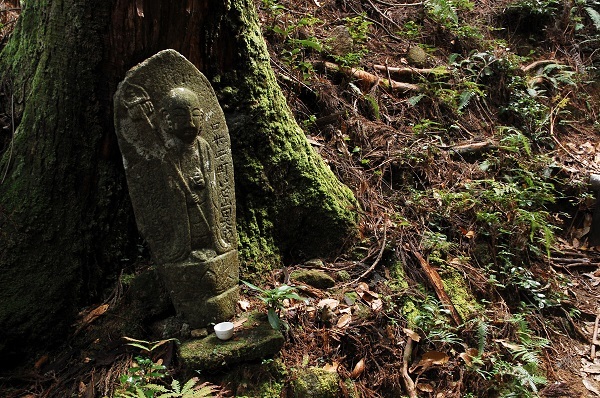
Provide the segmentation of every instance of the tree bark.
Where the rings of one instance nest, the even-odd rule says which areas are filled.
[[[7,88],[8,107],[14,106],[16,131],[10,146],[0,161],[0,351],[6,365],[25,351],[47,345],[67,333],[79,306],[99,297],[103,281],[118,270],[119,263],[139,241],[112,122],[112,95],[128,69],[162,49],[174,48],[195,64],[213,84],[226,115],[231,135],[235,174],[240,250],[246,273],[269,269],[283,262],[330,254],[356,233],[356,203],[350,191],[339,183],[323,161],[313,151],[293,118],[276,83],[251,0],[216,2],[205,0],[162,1],[158,0],[42,0],[26,1],[16,30],[0,56],[0,78]]]

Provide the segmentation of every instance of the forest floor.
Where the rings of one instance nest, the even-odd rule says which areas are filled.
[[[594,218],[595,192],[590,183],[591,174],[600,173],[599,71],[600,3],[592,0],[565,1],[541,0],[498,1],[436,0],[409,3],[402,0],[262,0],[256,2],[275,73],[296,118],[311,144],[341,180],[352,189],[361,205],[360,243],[340,250],[337,258],[290,265],[258,283],[266,290],[291,282],[308,301],[282,300],[281,316],[289,325],[284,346],[276,361],[284,370],[318,368],[340,376],[339,396],[390,397],[585,397],[600,396],[600,339],[598,335],[600,312],[600,226]],[[24,387],[13,392],[14,397],[92,396],[111,391],[132,364],[130,351],[102,364],[86,365],[85,356],[67,360],[56,373],[40,372],[48,358],[43,356],[33,370],[19,379]],[[333,288],[302,287],[293,271],[318,270],[334,278]],[[292,396],[288,387],[296,376],[290,370],[268,380],[273,388],[261,396]],[[257,396],[255,384],[219,386],[222,396]],[[241,306],[265,309],[253,289],[243,290]],[[102,316],[107,307],[99,306],[87,311],[82,326]],[[15,15],[0,12],[4,19]]]
[[[300,317],[301,335],[295,328],[282,356],[287,366],[336,366],[339,374],[355,378],[355,385],[363,396],[398,396],[411,393],[410,378],[414,379],[416,395],[433,397],[506,396],[586,397],[600,395],[596,350],[600,304],[600,259],[597,221],[593,217],[596,192],[589,186],[590,175],[600,170],[598,56],[600,25],[599,2],[529,1],[432,1],[416,2],[371,0],[303,2],[264,0],[258,4],[274,67],[289,103],[308,138],[343,182],[350,186],[361,203],[364,258],[358,260],[358,246],[321,268],[339,277],[340,270],[349,272],[349,282],[340,282],[323,296],[341,301],[329,324]],[[402,367],[412,330],[422,338],[411,351],[408,374]],[[363,307],[353,307],[348,321],[348,291],[358,291]],[[365,371],[355,371],[361,360]]]

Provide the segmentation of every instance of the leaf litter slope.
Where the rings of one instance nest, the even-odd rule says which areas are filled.
[[[457,1],[391,2],[375,0],[297,2],[265,0],[257,2],[274,69],[297,119],[311,143],[345,184],[351,187],[362,205],[361,242],[322,269],[338,275],[338,287],[322,294],[347,304],[324,317],[319,310],[289,311],[301,329],[292,328],[290,341],[282,355],[287,365],[334,367],[341,376],[349,378],[357,362],[366,366],[354,383],[364,396],[395,396],[409,390],[402,367],[408,341],[404,329],[415,329],[425,338],[415,345],[408,361],[414,365],[432,352],[443,352],[450,360],[409,372],[418,394],[447,396],[516,394],[520,396],[586,396],[597,388],[594,372],[581,373],[581,363],[593,363],[590,352],[598,306],[599,254],[589,243],[595,193],[588,186],[589,173],[598,172],[598,86],[594,83],[599,59],[594,49],[600,31],[591,2],[525,1],[479,2]],[[376,311],[362,298],[350,306],[359,281],[384,299],[383,306]],[[461,325],[442,326],[452,322],[451,307],[440,308],[448,292],[450,305],[460,309]],[[450,283],[458,278],[478,302],[461,302],[460,290]],[[432,274],[423,267],[420,257],[436,271]]]

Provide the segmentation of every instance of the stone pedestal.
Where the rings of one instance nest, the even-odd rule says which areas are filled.
[[[203,262],[184,261],[177,263],[166,264],[159,267],[160,274],[170,295],[172,301],[178,315],[182,317],[192,328],[201,328],[213,323],[218,323],[229,319],[234,316],[239,294],[237,285],[239,269],[237,251],[231,251]]]
[[[284,343],[284,338],[280,331],[272,329],[264,314],[247,314],[248,319],[243,326],[235,329],[233,338],[226,341],[219,340],[214,333],[205,338],[187,341],[180,345],[180,360],[185,368],[203,371],[213,371],[218,370],[222,371],[229,366],[271,357],[278,353]]]

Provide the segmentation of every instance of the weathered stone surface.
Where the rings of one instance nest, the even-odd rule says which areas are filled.
[[[328,48],[332,55],[344,56],[353,51],[354,42],[349,31],[347,27],[343,25],[339,25],[332,29],[328,41]]]
[[[208,80],[188,61],[174,50],[164,50],[133,68],[119,86],[114,99],[116,129],[122,154],[131,198],[139,230],[147,241],[178,314],[194,328],[205,326],[210,322],[229,318],[234,315],[237,298],[238,266],[233,169],[229,136],[223,113]]]
[[[338,374],[334,372],[329,372],[319,368],[311,367],[309,368],[300,370],[295,374],[296,378],[292,383],[291,386],[292,391],[291,396],[297,398],[335,398],[342,396],[339,386],[340,378]]]
[[[421,67],[426,63],[427,58],[427,54],[421,47],[417,46],[412,46],[408,51],[407,55],[407,59],[410,65]]]
[[[235,315],[235,307],[238,297],[238,279],[239,267],[237,251],[231,251],[203,262],[187,261],[176,263],[166,264],[159,267],[161,276],[168,290],[178,314],[194,328],[224,321]]]
[[[324,289],[332,287],[335,285],[335,280],[325,272],[318,270],[296,270],[291,273],[290,277],[295,280],[309,285],[316,288],[320,289]]]
[[[185,369],[204,370],[214,370],[243,362],[256,360],[275,355],[280,350],[284,343],[283,335],[272,328],[264,317],[252,316],[241,328],[234,331],[234,337],[226,341],[219,340],[214,333],[203,339],[184,342],[180,347],[180,359]]]

